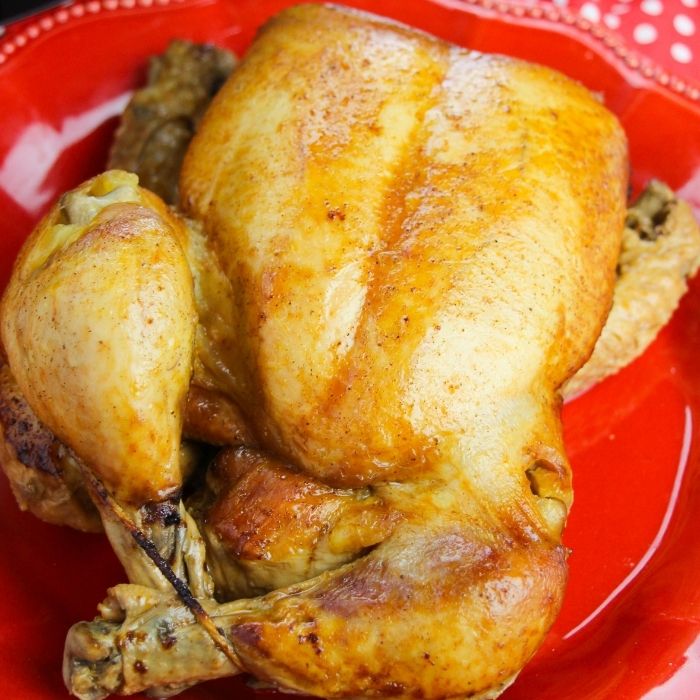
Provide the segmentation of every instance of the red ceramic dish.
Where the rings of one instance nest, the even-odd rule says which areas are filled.
[[[564,608],[545,645],[504,697],[509,700],[700,699],[700,545],[695,518],[700,511],[700,441],[696,436],[700,406],[700,285],[696,282],[671,323],[645,355],[628,368],[564,408],[567,445],[575,473],[576,501],[564,539],[572,549],[570,582]],[[131,89],[143,79],[146,56],[161,51],[173,36],[213,41],[243,52],[260,23],[291,0],[95,0],[54,10],[10,26],[0,42],[0,286],[4,286],[14,256],[31,227],[59,193],[102,169],[115,120]],[[604,31],[565,13],[481,0],[352,0],[349,4],[382,13],[477,50],[503,52],[552,65],[597,90],[620,117],[629,135],[635,189],[653,175],[665,180],[700,208],[700,91],[639,60]],[[0,532],[5,564],[0,571],[0,679],[1,697],[34,700],[67,697],[61,681],[60,662],[64,634],[73,621],[90,618],[107,587],[125,578],[104,539],[46,525],[17,509],[5,479],[0,477]],[[190,700],[220,697],[251,698],[255,694],[239,678],[203,685],[182,695]]]

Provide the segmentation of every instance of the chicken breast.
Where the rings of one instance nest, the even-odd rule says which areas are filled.
[[[428,473],[440,461],[443,433],[451,440],[465,433],[489,443],[482,431],[503,430],[495,405],[511,416],[533,415],[518,403],[528,403],[537,383],[551,392],[587,358],[608,311],[624,213],[626,141],[618,123],[584,88],[548,69],[500,57],[470,53],[405,28],[349,12],[304,6],[285,12],[266,26],[245,61],[214,101],[188,153],[180,186],[188,214],[201,222],[236,292],[237,339],[227,363],[242,375],[240,404],[249,407],[268,447],[334,484],[350,486]]]

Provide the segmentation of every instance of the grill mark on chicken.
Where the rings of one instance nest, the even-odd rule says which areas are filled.
[[[4,438],[14,450],[18,460],[28,467],[55,476],[60,476],[60,470],[56,460],[55,446],[56,438],[38,419],[29,406],[11,376],[9,368],[5,364],[0,369],[0,422]]]

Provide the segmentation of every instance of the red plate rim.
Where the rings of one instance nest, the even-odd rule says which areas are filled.
[[[633,82],[636,86],[655,87],[684,99],[700,112],[700,84],[676,76],[655,62],[629,47],[624,39],[601,24],[592,22],[566,8],[524,4],[515,0],[430,0],[436,5],[468,11],[479,15],[497,17],[504,21],[510,20],[525,24],[529,21],[550,24],[553,29],[577,39],[626,76],[634,76]],[[5,26],[0,45],[0,76],[3,68],[24,52],[39,37],[67,24],[77,24],[104,12],[199,4],[200,0],[89,0],[60,5],[11,22]]]
[[[636,92],[649,92],[673,103],[689,117],[700,119],[700,89],[679,78],[670,76],[666,71],[628,49],[620,38],[606,29],[577,16],[568,10],[554,7],[548,8],[526,6],[514,0],[499,2],[492,0],[423,0],[436,8],[454,9],[480,18],[499,21],[505,24],[543,29],[575,41],[603,61]],[[81,2],[55,7],[11,23],[4,35],[0,33],[0,81],[13,70],[31,64],[35,49],[45,39],[61,35],[63,27],[82,28],[95,19],[106,20],[115,15],[124,16],[147,10],[157,12],[158,8],[201,8],[224,1],[234,6],[237,0],[85,0]],[[676,698],[700,698],[700,685],[691,679],[693,690]],[[699,667],[688,665],[682,668],[697,680]],[[585,670],[581,668],[579,681],[584,682]],[[698,180],[694,179],[692,184],[694,189]],[[700,207],[696,196],[695,205]]]

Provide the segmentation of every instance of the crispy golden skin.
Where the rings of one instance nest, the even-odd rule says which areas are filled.
[[[237,402],[247,410],[264,446],[330,486],[369,486],[405,518],[386,541],[354,565],[275,596],[247,603],[228,629],[244,668],[275,684],[323,696],[414,694],[432,697],[491,692],[519,670],[538,645],[559,608],[566,572],[559,536],[571,495],[568,467],[562,448],[556,389],[588,357],[609,308],[625,208],[626,144],[618,122],[581,87],[550,70],[502,58],[475,55],[375,18],[320,7],[298,7],[270,22],[208,113],[185,161],[181,190],[188,214],[199,220],[234,288],[236,344],[228,346],[228,365],[237,369]]]
[[[105,480],[119,497],[135,503],[167,497],[181,488],[180,447],[183,408],[191,374],[195,313],[191,275],[182,247],[184,227],[155,196],[137,186],[137,177],[111,170],[87,182],[61,199],[40,223],[18,256],[0,310],[0,330],[12,373],[22,393],[43,424]]]
[[[267,26],[233,79],[220,91],[189,151],[183,171],[182,190],[189,214],[201,221],[237,294],[237,343],[230,348],[229,366],[241,367],[241,403],[253,411],[269,446],[320,477],[339,485],[354,485],[423,473],[441,460],[434,438],[488,417],[488,426],[499,425],[493,407],[533,394],[533,382],[556,387],[588,355],[608,309],[624,209],[625,140],[615,119],[581,87],[550,70],[499,57],[474,55],[403,28],[350,13],[304,7],[286,12]]]
[[[670,318],[687,288],[687,279],[695,274],[700,258],[700,230],[687,203],[676,198],[667,187],[653,180],[628,211],[611,310],[590,358],[562,387],[564,398],[578,395],[628,364],[643,352]],[[84,519],[91,506],[79,484],[45,472],[25,450],[18,451],[5,434],[0,450],[5,455],[1,461],[20,506],[49,522],[90,529],[100,528],[93,511],[89,525]],[[256,441],[235,404],[213,387],[217,384],[210,374],[203,378],[209,389],[191,384],[184,415],[184,437],[215,445],[255,445]],[[204,72],[194,77],[205,91],[211,89],[208,63],[213,49],[175,41],[162,58],[166,63],[183,52],[186,62],[193,56],[201,58]],[[142,124],[127,110],[120,128],[111,163],[115,162],[114,153],[123,153],[124,142],[140,142],[143,134]],[[165,164],[165,172],[172,181],[169,185],[173,192],[183,153],[172,151],[158,142],[165,150],[160,157]],[[128,163],[144,185],[157,192],[151,180],[153,163],[137,159]],[[193,76],[176,74],[177,59],[166,73],[167,88],[173,92],[192,83]],[[3,416],[15,423],[22,420],[23,411],[5,402]],[[159,80],[161,72],[149,71],[149,85],[142,93],[156,105],[161,94],[151,90],[151,72]],[[215,330],[202,317],[198,329],[199,341]],[[33,416],[38,438],[51,432]],[[52,436],[55,451],[66,452],[65,448]],[[158,119],[157,108],[145,116],[147,120]],[[215,292],[211,297],[219,311],[222,306]],[[212,356],[206,352],[195,356],[195,362]],[[210,260],[202,259],[198,269],[206,269]],[[21,396],[24,409],[29,407]],[[185,136],[188,144],[192,134]],[[194,221],[187,224],[193,229]]]
[[[609,309],[625,210],[626,144],[620,125],[585,89],[551,70],[500,57],[473,54],[376,17],[319,6],[299,6],[270,21],[206,115],[186,158],[179,191],[187,214],[201,224],[185,230],[175,223],[163,228],[165,250],[179,241],[161,271],[177,280],[180,303],[162,311],[181,332],[177,367],[192,367],[197,385],[223,392],[241,409],[261,448],[297,472],[281,490],[282,466],[253,469],[225,487],[211,515],[216,535],[239,560],[258,553],[284,564],[288,542],[274,527],[290,529],[289,501],[298,498],[303,525],[317,527],[306,494],[332,504],[341,489],[364,489],[392,519],[374,549],[352,562],[260,597],[220,604],[209,598],[201,603],[233,648],[227,656],[168,592],[127,585],[114,590],[95,623],[76,625],[67,639],[64,673],[70,689],[85,699],[158,687],[170,690],[243,669],[278,687],[326,697],[494,697],[512,680],[538,647],[559,609],[566,580],[565,550],[559,540],[571,499],[571,481],[559,424],[559,387],[588,357]],[[150,473],[144,489],[131,462],[124,465],[125,480],[84,447],[79,453],[124,500],[170,493]],[[13,369],[22,362],[7,342],[23,331],[14,317],[19,305],[3,306],[4,340]],[[194,325],[180,251],[188,261],[199,324]],[[129,432],[122,421],[109,433],[120,456]],[[265,538],[248,550],[241,541],[248,528],[257,528]],[[146,357],[165,358],[173,348],[146,344]],[[172,442],[173,425],[166,420],[153,428]],[[277,517],[262,518],[257,506],[279,508]],[[179,473],[163,468],[163,483],[178,482]],[[59,437],[77,442],[81,436],[66,430]],[[66,255],[61,275],[76,269]],[[102,421],[110,422],[110,408],[102,402]],[[226,529],[225,510],[236,508]]]
[[[222,450],[208,472],[208,487],[191,501],[195,518],[208,544],[207,563],[217,584],[218,598],[225,600],[255,595],[301,582],[353,560],[387,538],[401,518],[400,514],[387,508],[381,499],[366,490],[334,490],[318,480],[298,473],[268,456],[248,448]]]
[[[256,441],[239,408],[222,393],[191,384],[188,392],[184,415],[183,435],[188,439],[219,446],[255,445]]]

